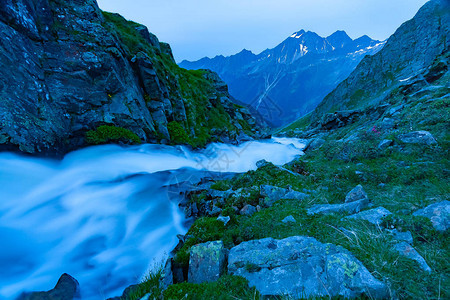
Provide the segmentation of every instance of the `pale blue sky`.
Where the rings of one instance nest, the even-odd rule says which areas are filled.
[[[383,40],[387,38],[404,22],[412,18],[418,10],[428,0],[97,0],[103,10],[120,13],[127,18],[146,25],[160,40],[171,44],[176,60],[188,59],[192,60],[207,56],[212,57],[219,54],[230,55],[238,52],[245,48],[257,53],[275,46],[294,32],[304,29],[316,32],[320,35],[327,36],[338,30],[345,30],[353,39],[366,34],[375,39]]]

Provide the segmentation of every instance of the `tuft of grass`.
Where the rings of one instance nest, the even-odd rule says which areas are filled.
[[[154,266],[152,270],[145,276],[139,284],[134,287],[124,300],[138,300],[145,296],[145,295],[150,294],[150,299],[160,299],[162,294],[162,289],[160,284],[160,280],[162,275],[163,269],[163,264],[159,264]]]
[[[235,299],[260,299],[260,295],[255,288],[250,288],[246,279],[242,277],[229,275],[224,275],[215,282],[198,284],[186,283],[181,283],[170,286],[163,294],[165,300],[180,299]]]

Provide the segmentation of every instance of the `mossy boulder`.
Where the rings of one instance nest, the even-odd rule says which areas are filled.
[[[226,271],[226,251],[224,248],[222,241],[216,241],[212,242],[208,242],[192,246],[190,250],[188,282],[193,283],[199,283],[216,281]]]
[[[360,297],[365,294],[376,299],[384,299],[388,294],[386,285],[372,276],[362,263],[353,256],[350,252],[343,248],[332,244],[325,244],[318,242],[315,238],[300,236],[294,236],[280,240],[269,238],[244,242],[230,250],[228,262],[228,270],[230,274],[242,276],[249,281],[250,286],[254,286],[263,295],[272,296],[280,295],[301,296],[306,298],[313,297],[336,297],[341,296],[347,298]]]

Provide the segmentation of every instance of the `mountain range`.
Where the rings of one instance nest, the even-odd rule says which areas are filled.
[[[227,57],[219,55],[213,58],[204,58],[194,62],[186,61],[181,62],[180,66],[187,69],[210,69],[217,73],[228,84],[231,95],[255,108],[274,126],[280,126],[291,122],[314,109],[326,95],[348,76],[365,56],[375,54],[384,46],[384,42],[376,41],[365,35],[353,41],[344,31],[338,31],[327,37],[322,37],[313,32],[302,30],[293,34],[273,49],[268,49],[257,55],[248,50],[244,50],[237,54]]]

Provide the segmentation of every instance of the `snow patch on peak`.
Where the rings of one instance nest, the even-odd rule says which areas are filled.
[[[302,30],[298,32],[296,32],[289,37],[294,38],[298,39],[306,33],[304,32],[306,31]]]

